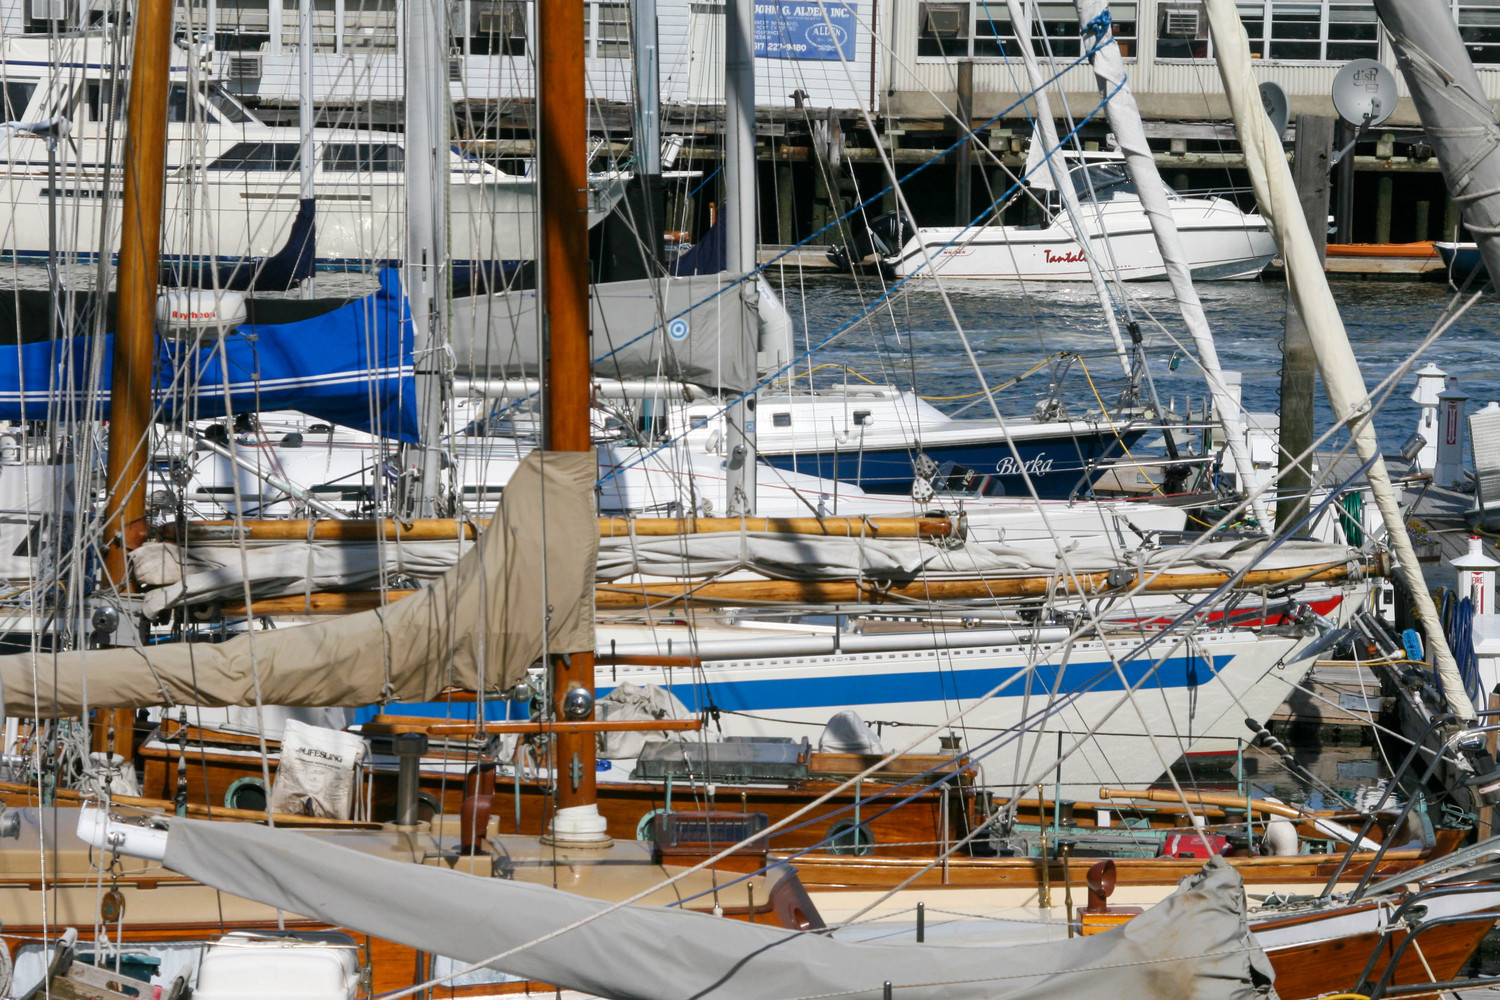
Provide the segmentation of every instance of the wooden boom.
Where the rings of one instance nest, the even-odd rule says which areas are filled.
[[[1135,576],[1126,584],[1111,585],[1106,572],[1076,574],[1072,577],[1042,576],[947,580],[919,580],[883,586],[871,581],[853,580],[803,581],[763,580],[702,582],[659,581],[634,585],[603,585],[595,588],[596,608],[607,611],[620,611],[687,602],[715,606],[779,603],[800,604],[875,604],[891,601],[937,601],[1040,597],[1056,593],[1097,594],[1130,590],[1138,584]],[[225,603],[222,610],[227,615],[321,615],[350,613],[383,605],[380,592],[358,592],[325,592],[257,600],[248,608],[243,602]],[[1382,576],[1389,570],[1383,558],[1372,558],[1360,563],[1354,572],[1347,563],[1249,571],[1234,586],[1247,590],[1296,584],[1344,581],[1355,575]],[[1213,590],[1231,581],[1231,573],[1193,573],[1148,577],[1141,585],[1142,592],[1163,593]],[[388,601],[408,596],[410,590],[387,591]]]
[[[943,517],[816,517],[636,518],[603,517],[598,520],[600,537],[662,536],[746,531],[750,532],[845,537],[926,538],[946,537],[962,533],[962,519]],[[218,541],[294,541],[317,540],[359,541],[388,540],[452,540],[459,537],[474,539],[489,519],[466,521],[447,519],[420,519],[406,522],[391,520],[271,520],[188,521],[185,540],[188,544]],[[169,540],[184,541],[176,525],[167,525],[163,531]]]

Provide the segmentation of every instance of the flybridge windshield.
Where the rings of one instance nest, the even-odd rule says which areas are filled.
[[[1074,168],[1070,175],[1076,194],[1082,198],[1087,198],[1091,195],[1100,200],[1107,200],[1117,194],[1136,194],[1135,189],[1127,175],[1123,165],[1116,163],[1107,164],[1090,164]]]

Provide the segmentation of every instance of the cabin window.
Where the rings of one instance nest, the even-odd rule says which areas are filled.
[[[5,112],[6,120],[13,121],[22,120],[37,85],[33,82],[8,81],[4,86]]]
[[[346,172],[399,172],[404,170],[404,149],[394,144],[378,143],[328,143],[324,150],[323,159],[324,170]]]
[[[773,427],[782,428],[789,428],[792,424],[792,419],[789,412],[773,413]]]
[[[240,124],[254,121],[253,117],[238,101],[215,85],[206,92],[205,97],[221,123]]]
[[[238,171],[275,171],[290,172],[298,169],[300,161],[300,145],[296,143],[269,143],[243,142],[235,145],[208,165],[209,170]]]
[[[696,430],[707,427],[709,422],[709,418],[705,416],[692,416],[690,419],[690,429]]]
[[[627,58],[630,54],[630,8],[628,3],[614,2],[598,2],[590,5],[586,43],[590,55],[600,58]]]
[[[114,81],[89,81],[85,87],[85,106],[88,119],[95,122],[109,121],[111,114],[110,106],[114,103],[113,118],[118,121],[123,120],[125,115],[125,103],[123,99],[126,90],[122,81],[118,86],[118,93]],[[117,102],[112,99],[122,98]]]
[[[478,55],[525,56],[527,49],[527,22],[525,5],[517,0],[470,0],[470,18],[469,53]]]
[[[936,57],[1008,58],[1018,56],[1020,52],[1016,30],[1005,5],[991,0],[975,0],[975,2],[934,2],[919,4],[918,55]],[[1034,53],[1041,57],[1078,58],[1083,50],[1074,4],[1065,2],[1038,3],[1035,11],[1030,42]],[[1137,4],[1133,3],[1113,3],[1110,8],[1113,34],[1124,58],[1135,56]]]
[[[871,411],[865,410],[856,410],[853,415],[853,421],[856,426],[864,426],[870,424]]]

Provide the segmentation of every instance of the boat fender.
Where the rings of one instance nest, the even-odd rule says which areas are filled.
[[[1267,824],[1262,843],[1262,853],[1272,856],[1282,857],[1295,856],[1301,852],[1295,824],[1284,818],[1274,816]]]

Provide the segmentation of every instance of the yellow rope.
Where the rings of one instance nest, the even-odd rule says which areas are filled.
[[[1074,354],[1074,359],[1078,362],[1103,417],[1111,432],[1116,438],[1128,460],[1132,463],[1136,461],[1133,455],[1116,428],[1089,372],[1086,362],[1080,355]],[[1151,480],[1152,489],[1159,495],[1166,496],[1160,485]]]

